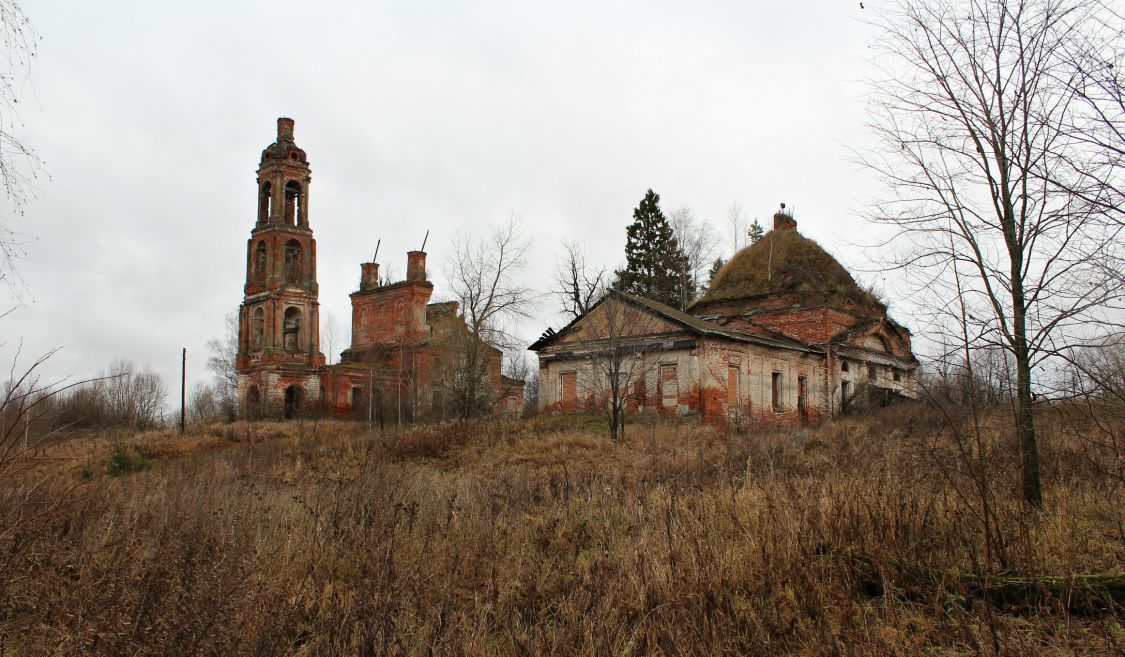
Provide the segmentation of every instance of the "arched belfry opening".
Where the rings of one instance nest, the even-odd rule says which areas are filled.
[[[289,181],[285,186],[285,211],[284,216],[285,224],[289,226],[297,226],[299,223],[304,224],[301,220],[304,200],[303,191],[299,182],[295,181]]]
[[[303,265],[302,261],[303,255],[303,248],[299,241],[292,239],[287,242],[285,250],[285,282],[297,284],[302,281],[302,277]]]
[[[267,223],[270,217],[270,212],[272,200],[272,185],[267,181],[261,185],[259,197],[258,218],[258,224],[261,225]]]
[[[289,307],[285,312],[283,330],[284,337],[283,339],[285,351],[292,353],[298,352],[301,348],[300,341],[300,335],[302,320],[302,314],[300,309],[296,307]]]

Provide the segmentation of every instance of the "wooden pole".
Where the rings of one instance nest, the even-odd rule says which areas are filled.
[[[184,347],[182,353],[181,391],[181,416],[180,429],[182,435],[185,432],[186,424],[186,347]]]

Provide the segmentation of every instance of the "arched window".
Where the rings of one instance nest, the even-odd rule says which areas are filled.
[[[261,283],[265,283],[267,276],[267,247],[264,241],[259,241],[255,249],[254,262],[254,279]]]
[[[252,317],[252,347],[259,348],[262,346],[264,337],[264,311],[260,306],[254,309]]]
[[[841,368],[841,371],[845,373],[849,371],[849,366],[847,362],[848,361],[844,361]]]
[[[299,283],[301,279],[302,265],[302,245],[296,240],[290,240],[286,243],[285,254],[285,281],[292,283]]]
[[[297,225],[300,214],[301,205],[303,201],[301,186],[297,181],[290,181],[285,186],[285,223],[288,225]]]
[[[300,333],[302,318],[300,309],[294,307],[290,307],[285,311],[283,332],[284,336],[284,349],[289,352],[298,352],[300,348]]]
[[[268,222],[270,214],[272,195],[272,188],[270,182],[266,182],[260,187],[258,224],[263,224]]]

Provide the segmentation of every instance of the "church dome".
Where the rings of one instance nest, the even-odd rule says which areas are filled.
[[[277,121],[277,139],[263,150],[261,160],[264,164],[267,160],[282,161],[292,161],[289,163],[300,166],[309,164],[304,150],[296,146],[294,139],[294,121],[286,117],[279,117]]]
[[[857,312],[883,314],[886,308],[869,292],[860,287],[846,269],[817,243],[797,232],[795,220],[788,214],[780,213],[774,216],[774,229],[754,244],[741,250],[719,270],[704,295],[693,303],[693,310],[739,302],[752,302],[774,297],[784,298],[786,305],[810,308],[831,307]]]

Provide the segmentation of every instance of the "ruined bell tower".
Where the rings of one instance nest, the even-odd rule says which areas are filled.
[[[319,372],[325,361],[319,345],[318,286],[316,276],[316,245],[309,219],[309,194],[311,175],[306,153],[294,143],[294,120],[287,118],[278,118],[276,140],[263,150],[257,172],[256,219],[247,244],[246,275],[243,300],[239,314],[239,349],[237,361],[240,400],[247,415],[296,415],[320,398]]]

